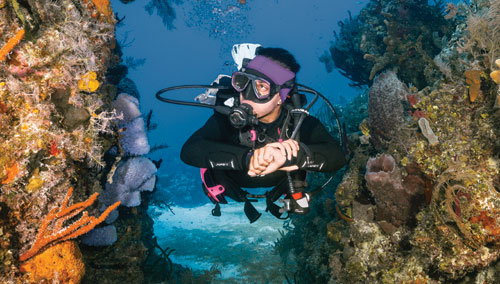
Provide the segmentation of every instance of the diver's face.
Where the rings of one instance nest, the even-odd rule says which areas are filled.
[[[253,109],[254,115],[256,115],[260,122],[269,123],[273,121],[278,117],[281,104],[281,99],[278,91],[271,100],[265,103],[256,103],[256,102],[244,99],[242,94],[240,93],[240,104],[246,104],[250,105]]]

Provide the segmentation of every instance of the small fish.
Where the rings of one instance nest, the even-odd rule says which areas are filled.
[[[363,1],[357,1],[356,4],[359,4],[357,5],[362,4],[363,4]]]
[[[226,12],[226,13],[235,12],[240,10],[241,9],[236,6],[232,5],[231,5],[227,7]]]
[[[368,137],[370,137],[369,124],[367,120],[365,119],[359,126],[360,131],[361,129],[362,134]]]

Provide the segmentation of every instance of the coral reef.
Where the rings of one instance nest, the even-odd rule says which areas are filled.
[[[439,53],[451,35],[453,29],[453,25],[461,15],[457,12],[455,17],[443,17],[445,9],[442,1],[435,1],[433,6],[428,1],[416,0],[392,1],[388,0],[376,1],[372,0],[363,8],[358,16],[352,17],[350,13],[347,20],[339,22],[340,33],[335,33],[335,40],[330,49],[330,55],[334,64],[342,74],[353,81],[352,85],[358,86],[369,85],[377,74],[387,69],[394,69],[403,82],[421,88],[432,83],[440,75],[436,75],[437,66],[433,63],[433,58]],[[321,61],[328,62],[324,55]]]
[[[368,117],[363,123],[355,116],[360,126],[349,134],[352,157],[335,193],[335,200],[320,206],[325,212],[333,212],[320,216],[304,216],[303,220],[292,222],[303,228],[291,230],[280,240],[293,247],[281,253],[305,250],[304,245],[292,245],[299,239],[310,239],[310,231],[317,233],[313,246],[327,250],[316,256],[317,263],[307,262],[310,257],[295,253],[300,273],[308,276],[300,281],[347,283],[495,283],[500,281],[499,265],[500,217],[500,183],[498,178],[500,173],[500,113],[498,109],[499,88],[495,71],[499,68],[495,63],[499,56],[500,0],[476,0],[448,6],[446,16],[431,25],[420,22],[437,12],[440,2],[435,6],[429,6],[423,1],[370,1],[359,16],[345,23],[339,38],[332,48],[332,55],[339,57],[344,53],[343,65],[337,64],[356,85],[368,85],[372,74],[374,81],[368,93]],[[394,30],[390,25],[405,28],[405,17],[392,17],[384,14],[388,8],[418,3],[423,10],[412,19],[421,34],[411,30],[407,37],[391,38]],[[410,41],[418,49],[419,36],[434,47],[415,57],[398,57]],[[387,76],[385,69],[393,69],[394,78],[410,85],[403,93],[399,84],[383,86],[379,80]],[[374,60],[373,65],[366,66],[366,61],[352,57],[364,48],[374,52],[364,52],[366,60]],[[356,52],[350,54],[341,52],[350,43]],[[378,8],[385,20],[384,24],[374,13]],[[415,193],[416,201],[409,201],[408,192]],[[387,39],[371,37],[377,31]],[[308,275],[304,270],[319,272]],[[366,27],[367,23],[371,24],[369,32]],[[360,113],[365,111],[360,103]],[[325,269],[331,274],[326,278]],[[430,32],[441,29],[437,34]]]

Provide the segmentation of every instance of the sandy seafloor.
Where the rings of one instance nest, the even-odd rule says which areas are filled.
[[[171,255],[172,261],[195,270],[208,270],[215,264],[221,272],[220,280],[238,280],[251,283],[253,273],[259,273],[268,274],[271,279],[275,275],[284,276],[278,270],[283,267],[281,259],[273,249],[275,241],[280,237],[279,230],[283,231],[283,222],[265,211],[265,199],[253,204],[262,215],[255,223],[251,224],[243,213],[243,203],[232,202],[221,205],[222,216],[218,217],[211,216],[211,211],[214,207],[211,203],[199,207],[187,208],[175,206],[171,208],[176,215],[167,210],[156,212],[154,228],[160,247],[176,249]],[[276,278],[272,283],[283,283]]]

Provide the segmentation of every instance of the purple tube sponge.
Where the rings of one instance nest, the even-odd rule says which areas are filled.
[[[123,94],[118,95],[116,99],[112,103],[112,105],[115,109],[119,115],[122,114],[122,119],[117,120],[117,122],[120,126],[124,125],[133,120],[141,116],[141,113],[139,109],[139,102],[136,98],[125,93],[121,93]]]
[[[120,143],[124,152],[128,155],[144,155],[150,152],[150,146],[148,140],[145,130],[143,117],[139,117],[124,125],[125,130],[121,134]]]
[[[99,197],[100,201],[107,206],[119,200],[121,201],[121,205],[129,207],[134,207],[140,205],[140,191],[153,191],[156,179],[155,174],[157,170],[156,166],[148,159],[144,157],[134,157],[119,163],[115,172],[112,183],[107,183],[103,192]]]
[[[417,185],[423,184],[423,180],[416,175],[410,175],[407,181],[403,181],[399,168],[397,167],[395,159],[390,155],[386,154],[382,154],[368,160],[366,167],[366,171],[365,178],[367,187],[375,198],[377,211],[376,218],[383,230],[389,233],[394,231],[398,227],[402,225],[407,224],[414,219],[415,214],[422,202],[423,189]]]
[[[108,246],[113,244],[117,239],[117,234],[116,229],[114,225],[109,225],[107,226],[95,228],[82,236],[80,241],[87,246]]]
[[[128,155],[142,155],[147,154],[150,150],[150,148],[144,125],[144,120],[139,109],[139,102],[136,98],[124,93],[122,93],[114,100],[112,104],[118,114],[122,116],[122,118],[116,120],[118,126],[125,129],[121,134],[120,143],[124,152]]]

